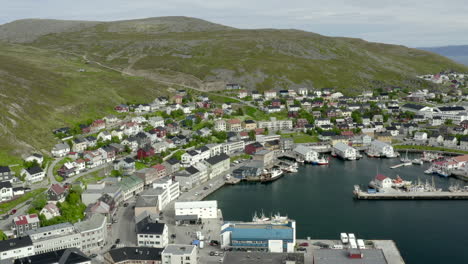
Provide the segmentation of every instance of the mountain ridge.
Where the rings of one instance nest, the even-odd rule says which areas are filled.
[[[438,54],[449,58],[453,60],[468,66],[468,45],[451,45],[447,46],[429,47],[424,47],[418,48],[427,51],[433,52]]]

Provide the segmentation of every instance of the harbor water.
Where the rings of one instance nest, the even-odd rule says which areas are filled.
[[[278,212],[297,221],[297,238],[311,237],[317,239],[338,239],[341,232],[355,233],[358,238],[369,239],[386,239],[395,241],[406,263],[442,264],[468,263],[468,252],[466,248],[468,241],[468,201],[456,200],[387,200],[383,201],[355,200],[352,194],[353,186],[357,184],[364,188],[379,172],[394,179],[398,175],[404,179],[415,182],[419,179],[424,182],[428,179],[431,184],[433,176],[436,187],[446,189],[452,184],[466,185],[457,179],[428,175],[422,173],[430,164],[408,166],[390,170],[390,166],[400,163],[399,159],[374,159],[365,157],[357,161],[344,161],[332,158],[329,166],[322,167],[310,165],[300,165],[297,173],[290,173],[278,180],[269,184],[247,183],[224,187],[209,196],[204,200],[217,200],[225,220],[233,220],[250,221],[255,212],[270,215]]]

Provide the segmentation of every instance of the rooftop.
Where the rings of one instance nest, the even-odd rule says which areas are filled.
[[[64,264],[73,264],[86,263],[92,260],[84,254],[77,248],[68,248],[66,249],[44,253],[14,260],[14,264],[28,264],[32,263],[49,264],[57,264],[55,263]]]
[[[300,253],[282,253],[260,252],[239,252],[234,251],[232,252],[226,252],[223,262],[225,264],[283,264],[289,262],[296,264],[305,264],[304,258],[304,254]]]
[[[344,263],[349,264],[387,264],[387,262],[381,249],[365,249],[356,251],[357,254],[361,253],[363,257],[353,258],[350,257],[350,252],[345,249],[341,250],[333,249],[322,249],[318,250],[314,250],[314,264],[340,264]]]
[[[24,236],[26,237],[22,237],[6,240],[0,240],[0,252],[6,251],[29,246],[32,246],[32,241],[30,237],[28,236]]]
[[[181,209],[196,208],[213,207],[217,208],[217,201],[215,200],[211,201],[199,201],[181,202],[176,202],[175,205],[175,209]]]
[[[192,245],[184,245],[170,244],[163,250],[162,254],[182,255],[191,254],[195,249],[196,251],[196,246]]]
[[[16,225],[23,225],[35,223],[39,223],[39,218],[37,214],[32,214],[30,215],[23,215],[15,217],[14,220],[13,220]]]
[[[121,247],[123,248],[118,248],[111,250],[108,252],[114,262],[117,263],[123,262],[128,260],[149,261],[161,261],[161,256],[162,248],[136,247]]]

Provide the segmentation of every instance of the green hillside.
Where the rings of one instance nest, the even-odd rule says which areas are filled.
[[[0,44],[0,144],[2,148],[0,152],[0,164],[14,161],[14,157],[8,158],[7,153],[17,157],[32,150],[49,150],[56,140],[52,135],[52,130],[59,127],[85,121],[90,118],[98,118],[112,111],[114,105],[132,100],[146,102],[151,98],[165,93],[167,88],[139,77],[125,77],[118,73],[85,63],[78,57],[70,56],[59,53],[26,46],[7,44]]]
[[[251,89],[287,88],[304,86],[320,88],[325,87],[336,87],[346,92],[388,85],[396,85],[412,88],[426,87],[430,85],[416,79],[414,75],[452,69],[467,72],[467,68],[439,55],[402,46],[371,43],[358,39],[329,37],[297,30],[244,30],[229,28],[197,19],[181,17],[170,17],[128,21],[103,22],[93,26],[82,27],[80,30],[59,32],[40,36],[31,41],[31,45],[43,48],[72,51],[83,54],[94,60],[140,75],[194,85],[203,88],[222,88],[225,82],[238,82]]]
[[[0,163],[5,161],[7,154],[20,155],[32,150],[49,150],[55,140],[51,134],[52,129],[105,115],[116,104],[132,100],[141,101],[166,93],[167,88],[149,79],[189,85],[208,90],[224,88],[225,82],[237,82],[250,89],[292,88],[305,86],[313,88],[335,87],[351,95],[360,90],[390,85],[397,85],[414,89],[433,85],[414,78],[418,74],[436,72],[449,69],[468,71],[465,67],[436,54],[400,46],[372,43],[357,39],[328,37],[297,30],[242,30],[187,17],[162,17],[136,20],[109,22],[47,20],[37,19],[16,21],[0,26],[0,65],[0,144],[4,147],[0,151]],[[140,77],[126,77],[117,72],[100,67],[93,63],[86,64],[81,54],[90,60]]]

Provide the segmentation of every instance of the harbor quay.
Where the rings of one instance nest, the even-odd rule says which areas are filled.
[[[308,239],[298,239],[296,243],[306,249],[304,252],[304,259],[305,263],[335,263],[333,262],[326,262],[340,259],[345,259],[353,249],[347,248],[348,246],[343,244],[342,240],[330,240],[312,239],[306,238]],[[375,259],[365,263],[374,263],[401,264],[405,263],[394,241],[390,240],[364,240],[365,245],[365,249],[361,249],[362,256],[365,260],[366,254]],[[348,259],[349,263],[362,263],[363,259],[355,259],[355,262]]]
[[[360,191],[358,192],[354,192],[354,198],[362,200],[468,200],[468,192],[450,192],[446,191],[436,192],[400,192],[378,193],[369,193]]]

